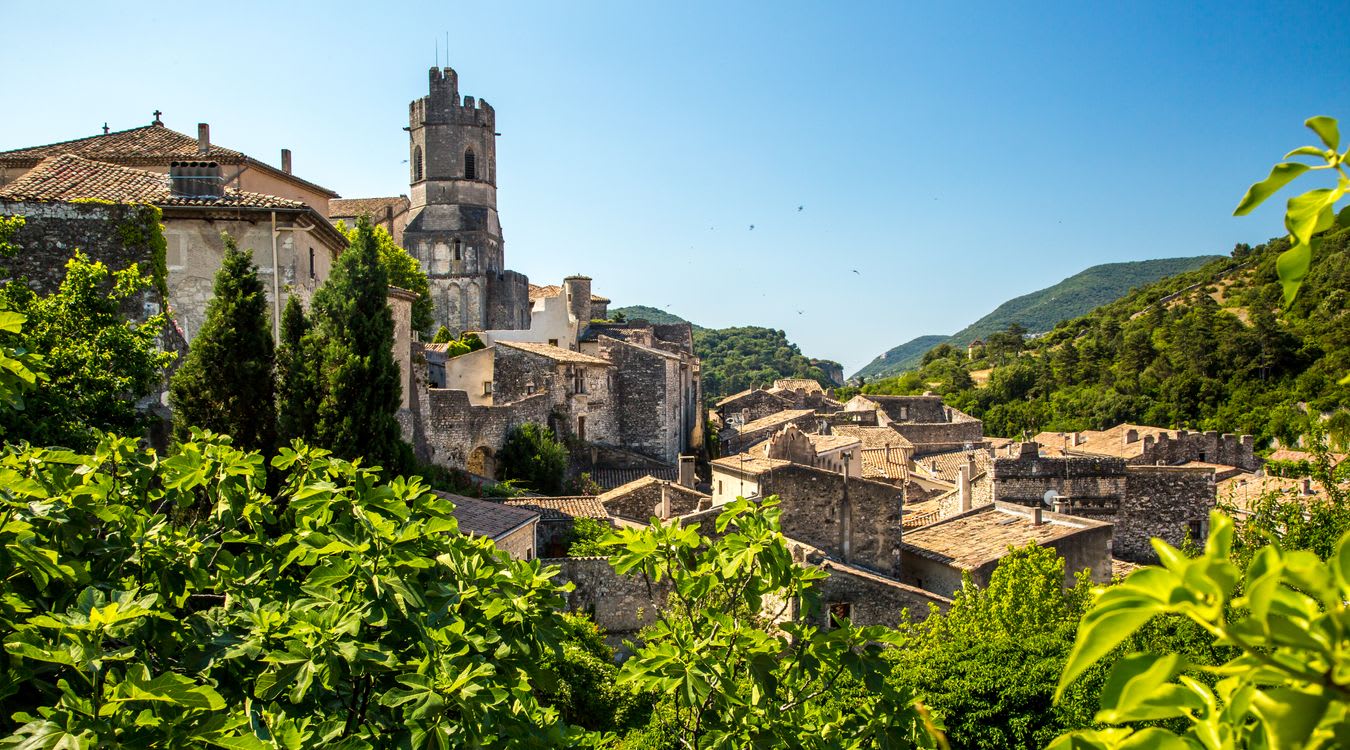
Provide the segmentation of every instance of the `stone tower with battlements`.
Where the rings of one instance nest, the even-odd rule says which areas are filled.
[[[470,96],[460,97],[456,72],[448,67],[430,69],[430,94],[410,102],[410,217],[402,237],[403,246],[420,261],[428,276],[435,309],[435,326],[446,325],[452,332],[529,328],[528,278],[504,267],[504,243],[497,208],[495,111],[488,103]]]

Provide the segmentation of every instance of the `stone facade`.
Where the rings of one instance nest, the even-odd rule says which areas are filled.
[[[874,423],[879,426],[888,427],[906,439],[913,447],[912,456],[916,458],[930,454],[983,447],[985,443],[980,420],[951,407],[945,406],[939,396],[898,396],[858,395],[842,406],[845,413],[875,413],[875,418],[869,417],[856,424]]]
[[[435,326],[445,325],[455,334],[468,330],[529,328],[529,281],[524,275],[505,269],[503,236],[497,209],[495,142],[495,111],[487,102],[459,96],[457,75],[452,68],[432,69],[429,76],[430,94],[413,101],[409,106],[410,192],[408,219],[396,241],[421,262],[428,275],[435,311]]]
[[[1157,537],[1179,548],[1188,537],[1202,545],[1207,537],[1209,512],[1216,507],[1216,485],[1214,469],[1207,467],[1129,466],[1127,472],[1126,493],[1121,509],[1114,520],[1116,526],[1113,553],[1116,557],[1135,562],[1152,563],[1158,560],[1150,541],[1151,537]]]
[[[650,582],[640,575],[620,575],[610,566],[608,558],[599,557],[577,558],[547,558],[540,561],[546,566],[556,566],[561,570],[554,580],[559,583],[573,583],[574,589],[566,594],[566,607],[570,611],[587,613],[600,628],[612,634],[633,634],[655,621],[659,609],[664,606],[672,588],[668,577],[659,582]]]
[[[604,493],[598,497],[605,509],[611,516],[637,522],[644,523],[654,516],[665,518],[686,515],[707,507],[711,501],[710,497],[694,490],[675,483],[650,477],[644,477]]]

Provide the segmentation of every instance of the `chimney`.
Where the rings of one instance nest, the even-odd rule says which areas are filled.
[[[967,470],[967,477],[973,480],[973,479],[976,474],[976,465],[975,456],[973,452],[967,454],[966,460]]]
[[[1053,501],[1053,512],[1062,515],[1067,515],[1070,510],[1071,504],[1068,498],[1061,496],[1056,496]]]
[[[292,174],[292,153],[290,149],[283,149],[281,151],[281,170],[287,174]]]
[[[1035,506],[1032,510],[1031,518],[1033,526],[1040,526],[1044,524],[1042,509],[1040,506]]]
[[[1129,429],[1125,432],[1123,441],[1124,445],[1128,445],[1139,440],[1139,438],[1137,429]]]
[[[670,495],[669,482],[663,482],[661,485],[661,500],[658,509],[658,516],[664,520],[671,518],[671,500]]]
[[[678,485],[692,489],[695,485],[695,456],[680,455],[679,459],[678,478]]]
[[[207,154],[210,148],[210,132],[208,123],[199,123],[198,128],[198,150],[200,154]]]
[[[968,465],[959,467],[958,472],[958,494],[960,505],[960,512],[963,513],[972,510],[973,506],[969,469]]]
[[[1299,488],[1301,493],[1306,496],[1314,494],[1312,487],[1312,480],[1308,478],[1304,478],[1300,482]]]

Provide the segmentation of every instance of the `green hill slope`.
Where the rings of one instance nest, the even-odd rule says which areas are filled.
[[[1333,440],[1350,441],[1348,434],[1350,386],[1337,384],[1350,369],[1350,229],[1327,233],[1298,298],[1288,310],[1283,309],[1274,258],[1288,245],[1283,238],[1252,249],[1240,245],[1233,258],[1222,258],[1144,286],[1081,317],[1061,322],[1049,334],[1025,341],[999,333],[989,338],[984,358],[970,363],[963,348],[934,349],[921,370],[867,384],[863,392],[890,393],[940,392],[948,403],[985,420],[986,435],[1016,436],[1024,431],[1103,429],[1125,421],[1165,427],[1253,434],[1263,443],[1274,437],[1288,443],[1306,431],[1312,414],[1332,414]]]
[[[724,397],[748,388],[768,385],[779,378],[802,378],[814,380],[827,389],[835,386],[822,365],[839,367],[838,363],[828,360],[813,360],[802,354],[799,347],[788,339],[784,331],[756,326],[745,326],[720,329],[707,329],[692,323],[695,349],[701,360],[702,383],[706,402],[712,404]],[[654,323],[681,323],[689,322],[674,314],[645,305],[636,305],[610,309],[611,317],[621,314],[628,320],[642,319]]]
[[[1033,333],[1047,332],[1061,321],[1080,316],[1102,305],[1117,299],[1133,289],[1161,279],[1195,269],[1215,260],[1218,256],[1198,256],[1183,258],[1158,259],[1093,266],[1052,286],[1006,301],[990,313],[949,337],[924,336],[902,345],[875,359],[856,374],[870,380],[895,374],[918,367],[925,352],[944,341],[962,349],[976,338],[983,339],[1016,323]],[[932,343],[920,350],[916,342],[933,339]]]

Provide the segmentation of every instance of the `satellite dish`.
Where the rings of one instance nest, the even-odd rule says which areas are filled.
[[[1054,507],[1055,500],[1059,499],[1061,496],[1056,490],[1052,489],[1044,493],[1043,500],[1044,505],[1048,507]]]

